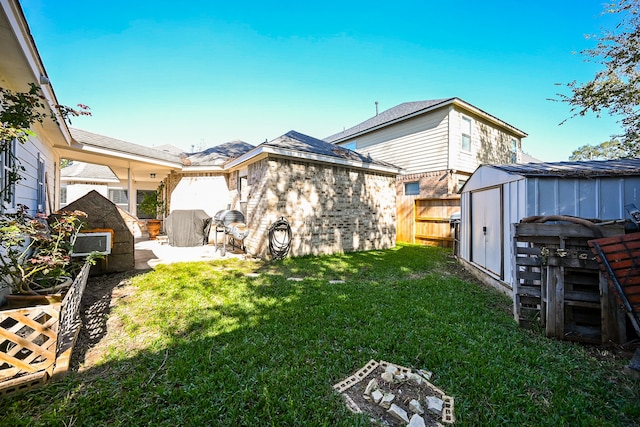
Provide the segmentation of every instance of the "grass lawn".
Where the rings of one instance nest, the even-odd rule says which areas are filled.
[[[39,390],[0,401],[0,424],[16,426],[71,426],[154,425],[181,426],[227,425],[284,426],[368,426],[368,418],[349,413],[331,387],[373,359],[434,371],[433,383],[455,398],[456,425],[506,425],[557,426],[638,425],[640,421],[640,381],[621,373],[628,360],[597,356],[604,350],[548,339],[538,332],[520,329],[513,320],[510,300],[498,293],[457,275],[458,266],[445,250],[403,244],[392,250],[292,259],[268,263],[229,261],[167,265],[131,279],[131,295],[120,299],[111,313],[109,344],[99,364]],[[253,272],[261,273],[257,278],[244,275]],[[297,277],[305,280],[292,282],[286,278]],[[328,283],[341,278],[345,283]]]

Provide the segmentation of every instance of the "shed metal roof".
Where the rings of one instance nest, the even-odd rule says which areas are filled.
[[[593,177],[627,175],[640,175],[640,158],[635,159],[580,161],[530,163],[524,164],[490,165],[487,166],[509,173],[528,177],[538,177],[542,176],[555,177]]]

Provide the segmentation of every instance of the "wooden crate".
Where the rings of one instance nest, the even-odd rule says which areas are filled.
[[[625,333],[624,322],[620,321],[621,315],[616,308],[597,263],[587,244],[587,240],[594,239],[593,230],[578,224],[556,224],[523,223],[514,225],[514,236],[513,249],[515,256],[514,269],[514,315],[519,324],[525,327],[540,325],[544,328],[547,336],[568,340],[591,343],[601,343],[611,341],[621,342]],[[615,225],[601,227],[603,234],[609,236],[624,233],[622,226]]]

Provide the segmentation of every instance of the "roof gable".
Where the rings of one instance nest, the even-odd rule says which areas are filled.
[[[335,144],[354,137],[358,135],[370,132],[416,116],[421,114],[425,114],[437,109],[452,105],[462,108],[480,116],[501,127],[508,129],[512,132],[520,137],[527,137],[526,133],[496,117],[458,98],[457,97],[440,99],[402,103],[346,130],[324,138],[325,141]]]
[[[242,155],[255,148],[253,145],[239,140],[224,143],[207,149],[201,152],[189,154],[186,156],[185,163],[195,166],[221,166],[228,161]]]
[[[266,142],[261,145],[306,153],[330,157],[338,159],[343,159],[395,168],[395,166],[387,162],[372,159],[370,156],[366,156],[357,152],[330,143],[292,130],[272,141]]]

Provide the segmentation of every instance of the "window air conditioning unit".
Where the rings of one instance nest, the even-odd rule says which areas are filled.
[[[82,256],[86,256],[94,252],[98,252],[102,254],[107,255],[111,253],[112,241],[112,232],[88,232],[86,233],[78,233],[73,247],[72,256],[78,257]]]

